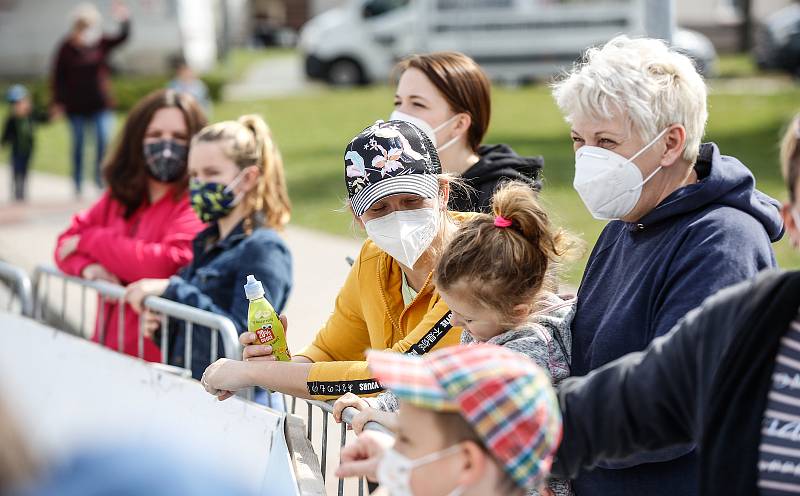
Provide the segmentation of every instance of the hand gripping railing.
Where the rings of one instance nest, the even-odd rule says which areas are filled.
[[[61,329],[70,330],[67,322],[68,300],[68,285],[78,286],[80,293],[80,318],[79,331],[84,330],[87,299],[86,294],[87,290],[92,290],[98,294],[98,325],[99,341],[104,344],[107,320],[103,315],[107,302],[116,302],[118,306],[118,350],[123,351],[125,330],[125,288],[108,282],[88,280],[64,274],[54,267],[46,266],[38,266],[34,274],[33,316],[43,320],[51,287],[51,279],[61,280],[60,294],[61,302],[49,311],[60,312]],[[178,319],[186,322],[184,362],[185,368],[190,370],[192,361],[192,337],[196,326],[203,326],[211,329],[211,345],[210,362],[216,361],[219,349],[218,336],[222,339],[225,357],[232,359],[241,359],[241,347],[235,325],[226,317],[162,298],[150,295],[144,301],[144,306],[161,314],[161,363],[167,365],[169,356],[168,349],[169,340],[168,335],[170,319]],[[144,354],[144,319],[139,320],[137,355],[141,358]]]
[[[312,442],[318,437],[314,435],[314,411],[318,410],[321,414],[321,425],[320,448],[317,452],[320,460],[321,473],[326,480],[328,456],[328,433],[331,428],[337,428],[332,424],[333,403],[314,400],[301,400],[307,403],[307,419],[306,424],[308,440]],[[340,433],[339,438],[339,449],[345,446],[347,440],[348,426],[352,425],[352,420],[359,412],[356,408],[348,407],[342,411],[342,422],[339,426]],[[394,435],[388,428],[377,422],[371,421],[364,425],[364,430],[372,430]],[[365,481],[360,479],[357,487],[359,496],[365,495]],[[344,493],[344,479],[338,479],[337,495],[342,496]],[[292,397],[291,411],[295,414],[297,398]]]
[[[10,293],[5,310],[9,312],[14,308],[14,304],[15,298],[19,303],[19,310],[22,315],[30,317],[33,312],[33,307],[32,286],[31,281],[26,272],[22,269],[2,261],[0,261],[0,281],[4,282],[9,289]]]

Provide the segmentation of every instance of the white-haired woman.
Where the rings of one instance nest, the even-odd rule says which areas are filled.
[[[572,374],[581,376],[625,354],[644,349],[650,341],[670,330],[685,314],[720,289],[754,276],[759,271],[776,265],[770,242],[780,238],[783,231],[778,202],[757,191],[752,173],[735,158],[722,155],[714,143],[701,144],[707,117],[705,84],[690,59],[669,49],[663,41],[619,36],[600,48],[589,49],[583,62],[554,86],[554,97],[570,125],[576,156],[574,187],[594,218],[608,221],[590,257],[579,291],[573,325]],[[696,495],[696,459],[690,445],[632,458],[581,474],[575,482],[576,494]]]

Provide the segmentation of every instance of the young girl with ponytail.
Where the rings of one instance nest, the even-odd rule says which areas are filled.
[[[480,214],[463,223],[444,250],[434,272],[434,281],[441,296],[452,312],[452,325],[462,327],[462,343],[483,342],[502,346],[527,356],[549,373],[555,386],[570,374],[571,341],[569,327],[573,305],[572,299],[563,299],[555,294],[554,268],[558,261],[573,255],[580,245],[579,241],[564,231],[551,227],[547,214],[540,206],[532,189],[525,183],[510,182],[498,189],[492,200],[492,214]],[[395,421],[393,412],[400,408],[393,393],[383,393],[374,399],[365,399],[349,394],[339,399],[334,406],[334,416],[338,421],[344,407],[354,406],[363,412],[352,422],[358,432],[368,420],[377,420],[390,425]],[[557,496],[572,495],[568,480],[550,481],[549,489]]]
[[[127,287],[127,300],[139,312],[143,311],[142,302],[149,295],[156,295],[228,317],[234,322],[240,334],[246,331],[248,303],[242,288],[248,274],[253,274],[263,285],[266,297],[278,312],[283,311],[292,283],[291,254],[278,233],[290,220],[290,207],[281,156],[264,121],[257,115],[244,115],[236,121],[227,121],[205,127],[193,139],[188,161],[191,205],[201,219],[209,226],[196,237],[193,244],[194,258],[192,263],[171,279],[145,279]],[[168,338],[169,364],[192,369],[192,376],[198,379],[211,362],[210,333],[205,329],[195,327],[192,337],[192,364],[184,363],[185,330],[182,322],[170,323]],[[156,315],[146,314],[146,336],[153,338],[161,323]]]

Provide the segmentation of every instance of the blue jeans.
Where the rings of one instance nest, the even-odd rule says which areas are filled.
[[[113,113],[109,110],[103,110],[92,114],[68,114],[72,138],[72,152],[73,178],[76,192],[80,193],[83,174],[83,157],[84,137],[87,125],[94,127],[96,151],[95,158],[95,182],[98,187],[102,188],[101,164],[112,132],[113,122]]]
[[[12,150],[11,156],[12,170],[12,192],[13,198],[17,201],[23,201],[25,197],[25,186],[31,155],[30,153],[24,154],[17,153],[16,151]]]

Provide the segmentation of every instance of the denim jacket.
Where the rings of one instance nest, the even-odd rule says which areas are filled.
[[[251,274],[262,283],[267,299],[279,313],[284,309],[292,284],[292,264],[291,255],[285,243],[272,228],[257,228],[248,236],[241,222],[225,239],[219,240],[218,224],[214,223],[197,235],[193,243],[194,261],[172,278],[162,297],[227,317],[233,322],[240,334],[247,330],[247,314],[249,302],[243,290],[247,275]],[[192,376],[198,380],[211,361],[211,335],[207,328],[195,325],[192,337]],[[168,363],[184,368],[185,337],[185,326],[183,322],[172,321],[170,325]],[[218,341],[218,357],[224,356],[222,341]]]

